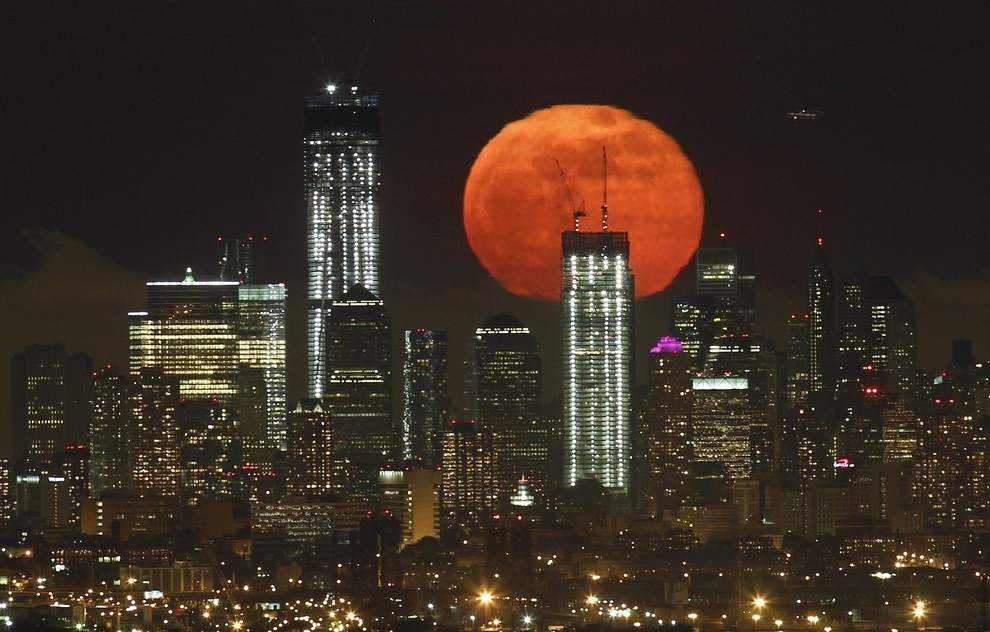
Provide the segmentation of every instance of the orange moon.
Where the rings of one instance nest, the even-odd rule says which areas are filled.
[[[587,216],[580,219],[582,231],[602,231],[603,183],[602,146],[606,147],[608,184],[608,230],[629,232],[630,266],[635,277],[637,299],[664,290],[690,260],[699,244],[704,216],[703,193],[694,168],[675,140],[651,123],[619,108],[598,105],[561,105],[537,111],[504,127],[481,151],[471,168],[464,194],[464,225],[473,252],[492,276],[512,294],[551,301],[560,300],[560,266],[561,232],[574,229],[573,214],[554,160],[560,161],[576,205],[585,202]]]

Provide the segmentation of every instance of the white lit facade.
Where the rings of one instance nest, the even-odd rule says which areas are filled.
[[[377,95],[359,96],[356,87],[327,90],[325,94],[309,96],[306,103],[305,180],[308,214],[308,300],[308,342],[309,392],[312,397],[322,397],[325,386],[325,323],[332,301],[340,298],[348,288],[359,283],[375,295],[379,293],[378,273],[379,251],[379,187],[380,183],[378,101]]]
[[[285,284],[245,285],[238,287],[239,306],[238,313],[238,346],[239,364],[261,369],[266,391],[265,403],[267,415],[267,445],[250,446],[286,449],[286,291]]]
[[[622,232],[586,232],[568,231],[563,234],[562,288],[564,337],[564,401],[565,485],[574,486],[579,479],[594,478],[615,493],[628,492],[630,464],[630,393],[632,381],[632,326],[634,290],[629,261],[628,233]]]

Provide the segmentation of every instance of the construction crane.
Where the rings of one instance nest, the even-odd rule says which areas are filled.
[[[564,171],[558,160],[554,158],[566,195],[572,211],[574,222],[574,232],[580,232],[580,218],[586,216],[585,207],[585,203],[582,199],[580,206],[575,205]]]
[[[231,587],[224,574],[213,550],[211,541],[204,536],[202,536],[201,540],[213,568],[220,581],[225,594],[233,612],[235,613],[240,610],[240,606],[232,591]]]
[[[607,164],[606,149],[603,144],[603,202],[601,207],[602,213],[602,231],[607,233],[608,229],[607,193]]]

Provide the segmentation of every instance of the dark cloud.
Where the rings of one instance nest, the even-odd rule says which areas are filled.
[[[0,432],[6,435],[9,428],[10,404],[9,400],[10,358],[29,344],[62,343],[71,352],[90,353],[96,363],[110,363],[126,366],[128,354],[127,311],[142,308],[145,301],[143,279],[113,262],[89,246],[59,231],[39,228],[19,230],[17,242],[29,256],[30,265],[4,263],[0,268],[0,321],[4,330],[0,340],[0,406]]]

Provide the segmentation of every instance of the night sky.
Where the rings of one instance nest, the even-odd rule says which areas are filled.
[[[835,3],[531,2],[488,2],[7,2],[0,6],[0,404],[0,427],[9,415],[8,359],[29,343],[61,342],[104,363],[127,364],[126,311],[143,308],[145,280],[178,280],[188,264],[205,280],[214,275],[214,241],[218,235],[268,235],[272,272],[290,291],[290,397],[305,390],[305,206],[302,181],[303,97],[332,81],[352,81],[380,95],[382,136],[381,281],[395,330],[419,326],[451,331],[452,394],[459,401],[463,342],[492,313],[510,312],[534,328],[544,351],[548,399],[560,391],[559,307],[510,296],[490,280],[469,249],[461,220],[463,185],[476,154],[504,125],[542,107],[565,103],[599,103],[622,107],[656,124],[677,140],[694,164],[707,197],[703,245],[731,245],[757,249],[758,329],[783,345],[786,315],[804,309],[804,285],[817,236],[822,232],[835,271],[857,250],[869,275],[891,275],[917,305],[920,367],[943,368],[953,338],[972,338],[978,359],[990,355],[990,287],[986,240],[990,227],[990,37],[990,8],[984,3]],[[638,354],[667,330],[667,294],[637,302]],[[825,112],[816,122],[788,120],[786,112],[803,108]],[[693,286],[690,268],[674,283],[677,290]]]

